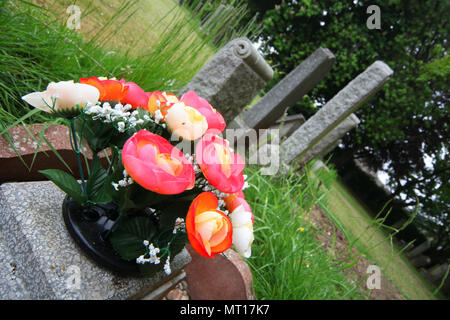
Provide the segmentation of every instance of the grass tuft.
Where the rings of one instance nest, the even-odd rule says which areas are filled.
[[[358,290],[358,284],[348,280],[342,270],[350,265],[351,261],[344,261],[340,264],[336,263],[317,239],[319,231],[311,223],[308,216],[312,208],[323,196],[319,182],[310,180],[309,173],[305,172],[300,176],[293,174],[282,176],[277,179],[262,175],[257,168],[247,168],[249,188],[245,190],[246,199],[251,205],[255,216],[254,231],[255,238],[252,248],[252,257],[246,260],[253,272],[255,294],[257,299],[289,300],[308,299],[364,299],[364,295]]]

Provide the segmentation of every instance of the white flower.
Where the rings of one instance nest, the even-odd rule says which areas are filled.
[[[155,112],[154,116],[155,118],[155,122],[158,123],[164,118],[164,117],[159,109],[158,108]]]
[[[124,132],[125,130],[125,125],[127,125],[123,122],[119,122],[118,124],[117,122],[118,127],[118,131],[120,132]]]
[[[169,109],[165,119],[167,126],[172,133],[179,137],[189,140],[195,140],[201,137],[205,133],[208,128],[208,124],[205,117],[201,113],[195,109],[191,107],[187,106],[182,102],[176,103]]]
[[[144,240],[143,243],[147,248],[148,246],[148,253],[149,257],[145,259],[145,254],[140,256],[136,259],[136,263],[141,264],[148,263],[155,264],[159,264],[160,262],[160,258],[156,255],[160,252],[160,248],[155,248],[148,240]]]
[[[175,226],[173,230],[173,234],[175,234],[180,230],[184,228],[185,228],[184,220],[185,219],[177,217],[179,218],[176,218],[175,222]]]
[[[94,87],[87,84],[74,83],[74,80],[69,81],[51,82],[47,87],[46,91],[40,92],[33,92],[22,97],[22,99],[34,107],[50,113],[55,112],[49,107],[53,107],[57,111],[62,111],[74,108],[77,104],[81,108],[96,104],[100,94],[97,88]]]
[[[119,186],[122,187],[126,187],[128,184],[126,180],[124,179],[119,181],[118,182]]]
[[[170,256],[168,256],[165,263],[164,268],[164,270],[167,275],[170,275],[171,274],[170,261]]]
[[[230,214],[230,218],[232,222],[233,228],[233,246],[239,254],[248,259],[251,255],[251,246],[254,239],[253,232],[252,213],[245,210],[242,204]]]
[[[91,106],[90,106],[85,109],[85,113],[90,115],[93,114],[101,114],[103,109],[102,108],[101,106],[97,105],[93,105]]]

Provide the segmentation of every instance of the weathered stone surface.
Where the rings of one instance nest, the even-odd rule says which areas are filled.
[[[355,114],[351,114],[350,116],[345,119],[337,126],[317,143],[308,150],[305,155],[301,158],[300,162],[306,163],[315,158],[320,158],[324,156],[335,148],[339,142],[339,141],[346,133],[350,131],[357,126],[360,122],[359,118]]]
[[[380,89],[393,73],[392,69],[387,65],[380,61],[376,61],[363,72],[359,75],[337,94],[323,107],[289,137],[281,146],[281,158],[287,163],[289,163],[298,157],[300,158],[320,140],[330,132],[343,120],[356,110],[374,94]]]
[[[441,263],[443,264],[434,265],[434,266],[427,269],[427,272],[432,283],[436,284],[434,285],[439,285],[439,284],[446,273],[449,267],[449,263]]]
[[[279,129],[279,135],[280,139],[286,138],[288,137],[306,121],[303,115],[301,114],[295,114],[297,115],[292,115],[288,116],[286,115],[277,120],[275,124],[270,127],[270,129]]]
[[[273,71],[263,58],[256,50],[250,41],[245,38],[239,38],[229,42],[217,53],[212,57],[186,86],[178,94],[180,96],[190,90],[194,90],[199,96],[204,98],[223,115],[226,121],[231,121],[234,117],[240,113],[243,107],[249,104],[265,85],[268,80],[273,77]]]
[[[255,104],[248,110],[242,112],[243,119],[248,126],[255,129],[264,128],[269,128],[278,119],[283,115],[287,108],[293,106],[326,75],[333,65],[335,58],[331,51],[325,48],[319,48],[284,78]]]
[[[2,231],[0,230],[0,300],[9,300],[26,299],[30,299],[30,295],[24,286],[21,279],[17,277],[16,272],[16,263],[7,246],[5,245]]]
[[[236,268],[238,270],[244,284],[246,291],[246,298],[249,300],[255,300],[255,295],[253,285],[253,278],[252,274],[248,265],[238,253],[232,249],[227,249],[223,254]]]
[[[24,289],[16,299],[28,297],[32,299],[122,299],[135,298],[147,293],[167,279],[163,270],[151,278],[127,277],[119,276],[99,266],[84,254],[68,233],[62,218],[62,204],[65,194],[50,182],[28,182],[26,183],[5,183],[0,186],[0,224],[2,228],[3,240],[3,245],[9,249],[9,256],[4,256],[3,260],[10,260],[15,266],[15,276],[20,279]],[[190,255],[184,250],[173,259],[171,266],[173,275],[190,262]],[[80,289],[66,285],[73,275],[73,267],[80,269]],[[0,290],[0,296],[10,295],[11,286],[7,285],[2,280]],[[3,279],[9,274],[2,274]]]

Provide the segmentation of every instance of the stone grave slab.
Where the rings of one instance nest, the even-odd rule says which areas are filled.
[[[115,274],[99,266],[82,252],[70,236],[64,224],[62,216],[62,204],[65,194],[51,182],[24,182],[22,183],[5,183],[0,186],[0,223],[1,229],[0,258],[2,262],[0,280],[0,297],[8,299],[71,299],[94,300],[140,298],[148,295],[163,283],[170,280],[162,270],[152,278],[126,277]],[[171,264],[172,272],[171,276],[176,277],[191,260],[189,253],[185,249],[174,258]],[[75,270],[79,270],[79,289],[72,281],[75,274]]]

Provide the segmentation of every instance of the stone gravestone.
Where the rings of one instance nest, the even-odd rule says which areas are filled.
[[[432,239],[428,238],[427,238],[424,242],[419,245],[415,246],[406,252],[405,255],[409,258],[415,258],[415,257],[420,255],[427,251],[431,247]]]
[[[271,126],[270,129],[278,129],[280,130],[279,134],[280,138],[281,139],[289,137],[292,133],[306,121],[303,115],[301,114],[297,114],[293,115],[286,115],[277,120],[274,125]]]
[[[294,105],[303,98],[303,96],[313,88],[327,75],[335,61],[335,58],[331,51],[325,48],[319,48],[284,78],[247,111],[243,111],[239,116],[249,128],[255,129],[268,128],[276,122],[285,112],[290,107]]]
[[[227,134],[227,139],[234,145],[243,145],[248,137],[249,143],[249,161],[251,164],[270,165],[269,171],[263,170],[263,174],[272,174],[277,171],[279,159],[279,146],[277,145],[280,140],[288,136],[303,123],[303,117],[285,120],[286,127],[281,126],[280,132],[272,131],[260,133],[258,138],[255,137],[255,130],[274,128],[276,129],[280,127],[276,122],[283,123],[283,117],[287,109],[292,106],[301,99],[304,95],[323,79],[330,70],[335,61],[335,58],[331,51],[325,48],[319,48],[284,78],[247,111],[243,111],[230,123],[229,128],[241,129],[233,133],[236,135],[229,139]],[[244,151],[237,152],[242,156],[247,153]],[[271,166],[271,162],[276,164]]]
[[[339,125],[342,121],[355,111],[374,94],[380,89],[393,73],[392,69],[387,65],[380,61],[376,61],[363,72],[359,75],[337,94],[287,139],[283,142],[280,148],[281,156],[284,163],[288,165],[296,158],[301,158],[323,138]]]
[[[189,254],[185,249],[174,258],[171,264],[172,273],[168,278],[163,271],[150,278],[124,277],[113,273],[99,266],[82,252],[78,246],[70,236],[63,221],[62,212],[62,204],[65,194],[51,182],[26,182],[22,183],[5,183],[0,186],[0,254],[0,299],[74,299],[93,300],[116,299],[132,299],[142,298],[149,295],[156,297],[152,293],[183,276],[182,268],[190,262],[191,258]]]
[[[228,43],[206,63],[203,67],[194,77],[178,94],[180,96],[190,90],[194,90],[200,97],[204,98],[223,115],[224,119],[228,122],[241,112],[244,107],[250,103],[253,99],[273,76],[273,70],[259,53],[250,41],[246,38],[237,38]]]
[[[411,259],[411,264],[416,268],[420,268],[428,266],[431,262],[431,258],[427,256],[421,254]]]
[[[351,114],[350,116],[345,119],[337,126],[310,149],[306,153],[300,160],[301,163],[306,163],[317,157],[318,158],[323,157],[330,152],[339,144],[340,140],[346,133],[350,131],[357,126],[360,122],[359,118],[355,114]]]

